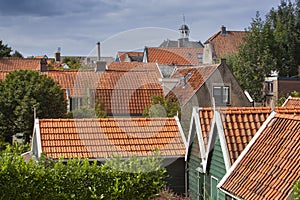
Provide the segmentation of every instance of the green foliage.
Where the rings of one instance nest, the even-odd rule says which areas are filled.
[[[12,53],[11,57],[22,58],[23,58],[23,56],[20,52],[15,50],[13,54]]]
[[[289,96],[296,97],[300,97],[300,92],[294,91],[293,92],[286,94],[280,97],[277,103],[277,106],[282,106]]]
[[[243,45],[241,47],[238,53],[227,57],[227,62],[232,68],[234,74],[239,81],[243,89],[247,90],[254,98],[258,102],[263,99],[262,92],[264,78],[271,75],[271,71],[278,71],[280,76],[293,76],[297,74],[297,68],[300,63],[300,58],[299,49],[300,45],[299,36],[300,32],[299,9],[299,5],[293,4],[289,1],[281,1],[281,3],[276,10],[272,8],[264,21],[257,12],[256,17],[252,20],[251,25],[248,29],[248,34]]]
[[[28,199],[32,200],[37,199],[122,199],[149,199],[159,192],[163,188],[164,184],[165,169],[158,167],[152,170],[146,172],[140,169],[146,166],[158,163],[155,158],[146,158],[141,161],[136,158],[130,158],[123,164],[119,157],[112,158],[105,161],[110,164],[99,165],[96,161],[91,163],[86,159],[82,160],[76,159],[68,159],[66,163],[61,159],[55,162],[50,160],[43,155],[38,163],[32,160],[26,163],[22,157],[7,151],[0,155],[0,199]],[[137,171],[133,173],[127,171],[123,171],[118,167],[128,165],[135,166]]]
[[[300,200],[300,180],[299,180],[295,182],[293,186],[293,191],[294,189],[293,195],[295,200]]]
[[[2,40],[0,40],[0,58],[6,57],[10,57],[11,56],[10,54],[12,50],[9,46],[8,48],[8,45],[3,44]]]
[[[86,103],[82,103],[85,104],[78,109],[76,109],[70,112],[68,118],[106,118],[107,116],[105,111],[104,110],[104,104],[102,103],[96,102],[95,105],[95,107],[93,108],[89,105]]]
[[[6,77],[5,81],[0,83],[0,130],[6,141],[11,142],[12,135],[19,133],[23,133],[27,142],[32,133],[34,121],[34,106],[36,109],[36,116],[39,118],[57,118],[64,117],[66,113],[66,101],[65,103],[63,92],[57,83],[55,83],[53,79],[49,78],[44,75],[39,75],[39,73],[35,71],[20,70],[9,73]]]
[[[73,57],[64,57],[62,61],[62,62],[67,64],[70,68],[71,69],[79,69],[81,68],[81,64],[80,60],[77,59]]]
[[[152,96],[151,99],[151,105],[147,106],[144,110],[142,114],[145,117],[173,117],[177,115],[178,114],[179,115],[180,110],[180,106],[177,100],[172,100],[169,98],[165,98],[162,96]]]

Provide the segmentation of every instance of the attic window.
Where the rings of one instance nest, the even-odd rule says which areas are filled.
[[[218,105],[229,105],[230,103],[230,87],[228,86],[214,86],[213,89],[213,96],[215,100],[215,104]]]
[[[187,73],[187,75],[185,75],[182,81],[182,86],[185,86],[187,83],[192,74],[192,72],[188,72],[190,73]]]
[[[203,55],[204,54],[200,53],[197,55],[198,61],[199,63],[203,63]]]

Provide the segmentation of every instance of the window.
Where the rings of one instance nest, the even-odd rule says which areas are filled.
[[[213,96],[215,100],[216,105],[225,105],[223,104],[227,105],[230,104],[230,87],[228,86],[214,86],[213,89]]]
[[[199,63],[203,63],[203,54],[199,53],[197,56],[198,60]]]
[[[218,183],[218,179],[212,176],[211,177],[211,194],[210,194],[212,199],[217,200],[219,197],[219,192],[217,187]]]

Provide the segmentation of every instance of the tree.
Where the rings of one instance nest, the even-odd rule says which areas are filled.
[[[271,71],[277,71],[280,76],[293,76],[297,75],[297,68],[300,64],[299,59],[299,44],[300,46],[299,37],[300,33],[299,6],[299,2],[294,4],[289,1],[281,1],[281,3],[276,10],[273,7],[270,12],[266,15],[266,19],[263,21],[258,12],[257,12],[256,16],[252,21],[250,26],[247,31],[247,36],[244,44],[242,44],[238,53],[231,55],[227,57],[228,63],[232,68],[234,74],[239,81],[243,89],[247,90],[252,95],[256,101],[260,101],[263,99],[262,92],[264,78],[271,75]]]
[[[0,58],[6,57],[10,57],[11,56],[10,54],[12,50],[11,48],[4,44],[3,43],[1,39],[0,42]]]
[[[23,56],[20,52],[15,50],[13,54],[10,56],[18,58],[23,58]]]
[[[73,57],[64,57],[62,61],[62,62],[67,64],[70,68],[71,69],[77,69],[81,68],[81,64],[80,60]]]
[[[40,75],[35,71],[21,70],[19,71],[13,71],[7,75],[5,81],[0,83],[0,131],[5,140],[6,141],[11,142],[12,135],[19,133],[23,133],[27,142],[28,142],[33,129],[34,119],[34,107],[36,111],[36,117],[41,118],[57,118],[64,117],[67,111],[66,107],[66,103],[62,89],[59,86],[54,80],[44,75]]]
[[[295,200],[300,200],[300,180],[298,180],[294,183],[293,188],[293,192],[294,190],[293,195]]]
[[[164,98],[163,96],[155,96],[155,95],[151,97],[151,105],[147,106],[144,110],[142,115],[145,117],[173,117],[179,114],[180,110],[180,106],[177,100],[172,100],[168,98]]]

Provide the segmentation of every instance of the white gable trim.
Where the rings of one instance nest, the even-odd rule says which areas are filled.
[[[35,132],[34,136],[36,137],[32,138],[36,141],[37,149],[37,158],[40,158],[41,156],[42,150],[41,141],[40,130],[39,123],[39,119],[35,119],[35,123],[34,128]]]
[[[216,122],[216,113],[214,108],[213,113],[213,117],[209,133],[208,134],[208,143],[206,151],[206,155],[205,157],[206,159],[204,163],[204,170],[206,173],[207,167],[208,162],[209,154],[213,148],[216,137],[217,132],[216,134],[214,131],[214,130]]]
[[[217,130],[220,141],[222,151],[225,165],[226,169],[227,172],[231,166],[231,164],[230,157],[226,140],[223,126],[221,116],[219,111],[215,111],[216,121]]]
[[[198,107],[194,107],[192,113],[191,121],[190,126],[188,140],[187,145],[188,145],[186,149],[185,161],[187,161],[188,154],[191,143],[192,144],[194,136],[196,133],[199,146],[200,151],[200,155],[199,155],[202,162],[202,167],[203,167],[206,160],[207,160],[205,156],[206,156],[206,150],[202,133],[201,125],[199,117],[199,110],[202,109]],[[192,127],[195,126],[195,132],[192,131]],[[202,170],[205,174],[204,168]]]
[[[185,135],[184,134],[182,127],[179,120],[178,116],[174,116],[174,118],[176,122],[180,133],[186,149],[187,149],[188,146]]]
[[[288,96],[288,97],[282,105],[283,108],[291,98],[291,96]]]
[[[249,143],[242,152],[237,159],[233,164],[230,169],[229,169],[225,175],[221,180],[217,186],[219,188],[221,188],[224,183],[237,166],[238,164],[245,155],[249,150],[265,129],[269,123],[274,117],[276,113],[277,112],[273,111],[272,112],[265,122],[262,125],[254,136],[250,141]]]

